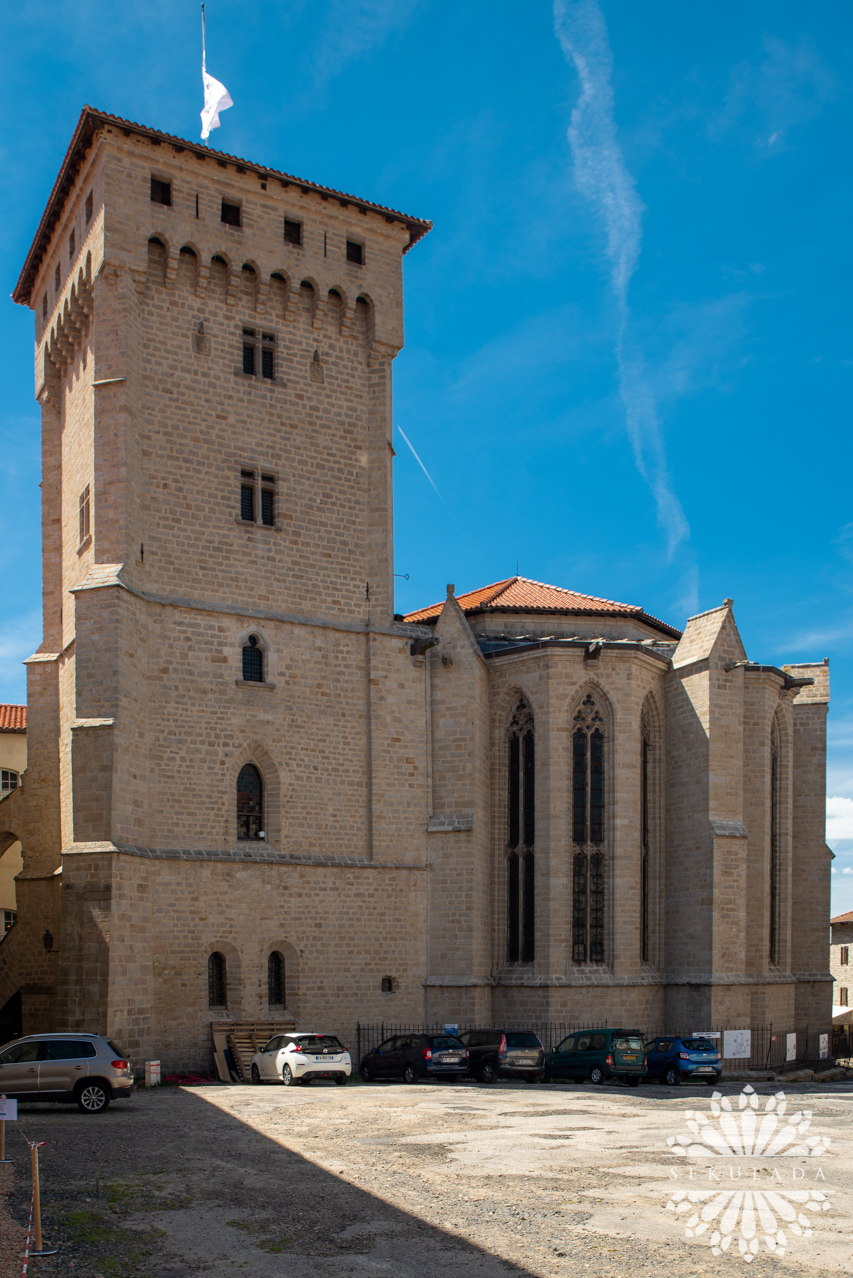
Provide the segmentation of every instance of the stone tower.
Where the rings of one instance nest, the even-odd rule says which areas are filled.
[[[238,950],[246,935],[286,956],[289,1011],[301,998],[298,943],[283,935],[279,905],[259,922],[284,861],[316,874],[328,889],[330,867],[388,859],[404,866],[420,853],[426,814],[389,795],[388,774],[423,765],[424,740],[391,722],[405,714],[407,695],[424,702],[408,649],[418,629],[393,621],[391,362],[403,343],[402,257],[431,224],[86,108],[81,118],[14,295],[36,316],[36,391],[43,415],[44,643],[30,663],[30,704],[37,707],[21,819],[31,831],[20,893],[32,902],[5,966],[19,949],[35,967],[24,994],[24,1028],[45,1021],[124,1034],[130,1051],[148,1048],[152,1017],[167,1042],[186,1014],[180,990],[195,927],[229,960],[229,1012],[267,1017],[265,977],[245,982]],[[240,844],[233,789],[247,762],[261,777],[260,819]],[[355,954],[358,915],[373,894],[350,893],[351,918],[335,917],[335,943]],[[313,884],[300,927],[331,931]],[[234,847],[263,870],[248,888],[234,864]],[[383,692],[385,665],[400,656],[402,673],[389,697]],[[194,980],[208,981],[203,962],[190,961]],[[305,892],[293,870],[285,894]],[[46,927],[56,941],[49,952],[40,940]]]

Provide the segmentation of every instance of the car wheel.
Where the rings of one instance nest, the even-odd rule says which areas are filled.
[[[602,1069],[598,1066],[593,1066],[590,1071],[590,1081],[595,1084],[602,1084],[604,1080],[604,1075]]]
[[[87,1113],[99,1113],[107,1109],[110,1103],[110,1096],[105,1085],[98,1082],[85,1083],[78,1091],[76,1099],[81,1111]]]
[[[640,1076],[636,1075],[634,1076],[630,1076],[628,1080],[629,1086],[634,1087],[638,1087],[640,1084]]]
[[[666,1070],[664,1076],[665,1083],[670,1086],[678,1086],[680,1082],[680,1077],[679,1072],[674,1066],[670,1065]]]
[[[345,1074],[337,1074],[335,1078],[335,1082],[338,1086],[342,1086],[347,1084],[349,1080],[349,1076]]]
[[[260,1085],[261,1079],[257,1065],[252,1064],[251,1069],[251,1082],[255,1085]]]
[[[366,1063],[362,1063],[360,1070],[361,1080],[366,1083],[374,1082],[374,1076],[372,1070]]]
[[[550,1073],[547,1068],[543,1070],[542,1076],[542,1080],[543,1084],[550,1084],[553,1080]]]
[[[408,1084],[415,1084],[418,1080],[418,1075],[413,1065],[410,1063],[405,1066],[403,1073],[403,1081]]]
[[[538,1075],[534,1072],[526,1074],[525,1081],[529,1084],[536,1084]]]
[[[479,1073],[479,1081],[486,1084],[490,1084],[494,1082],[496,1077],[496,1072],[494,1064],[487,1060],[480,1068]]]
[[[290,1066],[285,1064],[282,1071],[282,1081],[285,1086],[290,1086],[294,1085],[294,1078]]]

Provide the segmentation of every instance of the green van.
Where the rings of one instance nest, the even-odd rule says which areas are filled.
[[[646,1060],[642,1032],[636,1029],[615,1028],[602,1030],[580,1031],[568,1035],[555,1050],[546,1055],[544,1065],[544,1082],[572,1079],[578,1083],[588,1079],[597,1084],[612,1076],[625,1079],[633,1086],[639,1086],[640,1078],[646,1074]]]

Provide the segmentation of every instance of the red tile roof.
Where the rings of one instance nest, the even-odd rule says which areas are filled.
[[[169,143],[177,150],[190,152],[230,163],[264,178],[273,177],[285,185],[292,184],[325,196],[333,196],[344,204],[352,204],[358,210],[370,210],[381,214],[389,221],[402,221],[410,233],[405,252],[432,228],[432,222],[405,214],[397,210],[378,204],[225,153],[213,150],[199,142],[184,139],[84,106],[12,297],[14,301],[24,305],[28,304],[41,260],[86,153],[98,129],[107,124],[115,125],[128,134],[133,133]]]
[[[457,601],[466,615],[488,612],[547,613],[570,615],[630,616],[644,622],[670,636],[679,638],[681,632],[644,612],[640,606],[624,604],[576,592],[517,576],[456,596]],[[427,623],[436,620],[444,605],[443,601],[405,615],[406,622]]]
[[[830,920],[831,924],[835,924],[853,922],[853,910],[835,917]]]
[[[26,719],[27,709],[26,705],[6,704],[0,704],[0,732],[26,732]]]

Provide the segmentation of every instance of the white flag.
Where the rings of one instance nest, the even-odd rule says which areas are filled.
[[[200,114],[202,123],[201,139],[206,140],[209,136],[210,130],[220,127],[219,112],[233,106],[232,98],[223,84],[208,74],[203,60],[202,74],[204,89],[204,106]]]

